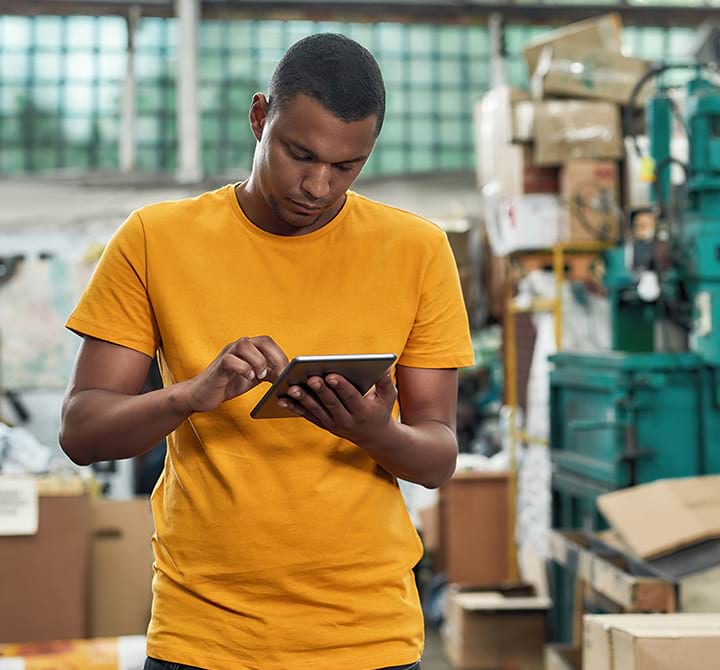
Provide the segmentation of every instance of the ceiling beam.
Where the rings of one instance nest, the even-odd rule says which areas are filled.
[[[629,25],[696,26],[707,19],[718,19],[718,9],[710,6],[654,5],[629,5],[626,0],[614,5],[598,3],[558,4],[551,2],[532,4],[517,4],[512,0],[489,2],[477,0],[363,0],[202,0],[202,16],[206,18],[331,20],[336,21],[392,21],[458,24],[473,23],[485,23],[491,14],[500,13],[507,23],[538,24],[562,24],[614,11],[622,15],[624,22]],[[167,0],[0,0],[0,14],[40,15],[44,14],[67,15],[127,15],[131,6],[140,6],[143,16],[174,16],[174,1]]]

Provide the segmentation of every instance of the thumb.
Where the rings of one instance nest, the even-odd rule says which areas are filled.
[[[386,372],[376,383],[375,388],[377,394],[384,399],[394,398],[397,391],[393,383],[390,372]]]

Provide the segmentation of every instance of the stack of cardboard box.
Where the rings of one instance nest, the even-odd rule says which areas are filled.
[[[622,611],[628,614],[584,615],[578,649],[550,646],[546,649],[548,670],[665,670],[715,667],[713,660],[720,652],[720,475],[662,480],[604,494],[598,498],[598,507],[612,528],[598,536],[584,536],[582,532],[552,531],[551,552],[553,559],[565,565],[573,565],[585,596],[584,601],[598,604],[601,611]],[[613,603],[612,608],[601,603]]]
[[[550,603],[543,562],[530,552],[524,552],[520,557],[517,577],[511,547],[512,533],[509,515],[513,513],[510,498],[512,491],[510,475],[506,472],[470,472],[457,472],[441,489],[437,523],[439,527],[435,543],[435,555],[440,569],[444,570],[450,583],[446,601],[443,636],[446,655],[457,670],[493,670],[500,667],[516,667],[522,670],[538,670],[542,668],[543,648],[547,634],[546,621]]]
[[[717,666],[720,655],[720,614],[626,614],[622,615],[586,615],[584,623],[583,656],[583,670],[705,670]]]
[[[52,477],[0,476],[0,603],[0,643],[39,643],[88,637],[97,638],[144,634],[150,617],[152,569],[151,539],[154,527],[148,498],[117,501],[91,497],[85,484],[79,479],[56,479]],[[12,521],[27,516],[29,523],[22,528]],[[29,490],[26,501],[18,493]]]
[[[532,43],[523,51],[531,78],[530,92],[504,87],[490,90],[476,106],[475,117],[478,185],[483,190],[487,231],[495,253],[501,256],[518,249],[547,248],[558,242],[615,241],[620,236],[621,198],[619,186],[619,162],[625,157],[620,106],[628,105],[635,85],[651,66],[649,61],[625,56],[621,52],[621,24],[618,15],[609,15],[568,26]],[[639,96],[634,104],[642,104]]]

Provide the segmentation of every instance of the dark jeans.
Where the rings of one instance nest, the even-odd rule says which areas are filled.
[[[163,661],[148,657],[144,665],[144,670],[202,670],[202,669],[191,666],[171,662]],[[421,670],[421,664],[419,660],[418,662],[412,664],[399,666],[389,666],[377,670]]]

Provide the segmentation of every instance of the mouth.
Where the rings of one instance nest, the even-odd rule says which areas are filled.
[[[294,210],[298,213],[309,215],[316,214],[320,213],[324,208],[320,207],[312,206],[301,203],[288,198],[288,201],[291,205],[293,210]]]

